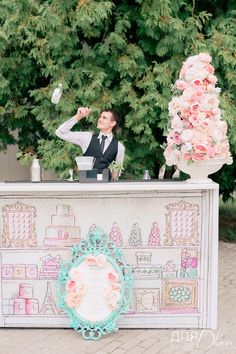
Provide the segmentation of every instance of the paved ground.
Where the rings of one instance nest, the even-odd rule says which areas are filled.
[[[218,330],[131,330],[120,330],[116,333],[103,338],[96,342],[82,340],[80,335],[70,329],[0,329],[0,354],[105,354],[122,354],[126,353],[131,354],[170,354],[174,353],[215,354],[221,353],[228,354],[236,354],[236,275],[235,271],[236,267],[236,244],[230,244],[220,243],[219,264],[219,300],[218,323]]]

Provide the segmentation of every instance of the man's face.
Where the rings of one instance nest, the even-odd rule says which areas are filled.
[[[97,122],[97,128],[101,130],[102,132],[106,133],[110,133],[115,125],[116,125],[116,123],[111,112],[108,112],[105,111],[101,112],[100,116]]]

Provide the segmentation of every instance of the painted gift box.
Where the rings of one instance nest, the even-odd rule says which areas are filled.
[[[33,298],[33,289],[32,284],[28,284],[24,283],[23,284],[19,284],[19,298],[25,299],[29,299]]]
[[[17,264],[14,266],[13,277],[16,279],[24,279],[26,276],[26,265],[24,264]]]
[[[1,268],[1,275],[3,279],[12,279],[13,277],[14,268],[12,264],[3,264]]]
[[[33,298],[29,299],[25,299],[25,310],[26,314],[31,315],[40,313],[39,312],[39,303],[38,299],[34,299]]]
[[[163,267],[162,272],[162,277],[166,279],[168,279],[177,278],[178,272],[177,267],[173,262],[172,260],[168,260]]]
[[[38,265],[34,264],[27,264],[26,267],[26,278],[28,278],[33,279],[38,277]]]

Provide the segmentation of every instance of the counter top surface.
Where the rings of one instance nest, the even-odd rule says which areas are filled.
[[[213,182],[205,183],[191,183],[184,181],[150,180],[152,181],[123,181],[104,183],[79,183],[78,181],[70,182],[57,181],[37,183],[18,181],[20,182],[0,182],[0,193],[30,192],[94,192],[98,191],[99,192],[103,191],[106,192],[139,191],[171,191],[175,190],[177,191],[200,190],[218,190],[219,185]]]

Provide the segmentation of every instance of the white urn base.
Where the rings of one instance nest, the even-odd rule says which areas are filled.
[[[184,160],[180,160],[177,165],[180,171],[190,175],[190,178],[185,182],[190,183],[209,183],[213,182],[212,179],[208,178],[208,174],[209,175],[216,172],[226,163],[226,159],[224,158],[214,158],[210,159],[201,161],[196,161],[189,163],[188,161]]]

